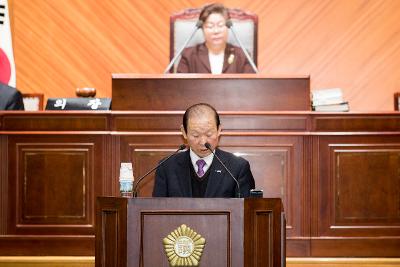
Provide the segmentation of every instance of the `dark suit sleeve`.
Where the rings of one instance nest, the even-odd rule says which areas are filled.
[[[159,166],[161,167],[157,168],[155,179],[152,196],[155,197],[167,197],[168,195],[168,189],[167,185],[166,176],[163,166]]]
[[[22,94],[15,88],[2,83],[0,83],[0,109],[3,110],[24,110],[24,106],[23,101]]]
[[[250,196],[250,190],[255,188],[255,182],[252,174],[250,169],[250,165],[248,161],[247,160],[243,160],[244,162],[245,163],[241,164],[241,168],[239,174],[238,179],[240,186],[241,196],[246,198]]]
[[[9,102],[7,106],[7,110],[24,110],[24,107],[22,95],[19,91],[16,91],[12,96],[12,97]]]

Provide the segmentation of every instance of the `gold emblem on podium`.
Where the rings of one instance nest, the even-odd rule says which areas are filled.
[[[200,261],[205,245],[206,241],[201,235],[197,233],[189,227],[183,224],[173,231],[166,237],[163,240],[164,249],[169,262],[170,266],[199,266]]]

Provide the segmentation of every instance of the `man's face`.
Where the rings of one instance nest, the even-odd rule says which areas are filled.
[[[208,156],[212,152],[203,145],[208,142],[214,150],[218,144],[220,134],[221,130],[221,127],[217,128],[214,114],[210,112],[206,112],[205,114],[200,115],[194,115],[189,118],[187,126],[187,134],[182,127],[181,129],[184,137],[187,141],[192,150],[201,158]]]

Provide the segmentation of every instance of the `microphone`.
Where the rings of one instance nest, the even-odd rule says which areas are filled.
[[[254,62],[251,58],[247,51],[244,47],[242,43],[237,36],[235,30],[234,30],[232,21],[230,19],[226,21],[226,26],[230,29],[233,34],[233,36],[236,41],[239,45],[241,49],[244,53],[251,66],[255,73],[257,73],[259,72]]]
[[[185,144],[181,144],[178,149],[171,154],[160,162],[153,168],[139,178],[138,179],[134,186],[132,192],[133,190],[133,197],[137,197],[138,190],[138,186],[142,180],[155,170],[160,166],[163,164],[170,158],[176,154],[180,151],[186,148],[186,146]]]
[[[203,24],[203,21],[199,20],[198,20],[192,33],[189,37],[185,42],[178,52],[176,54],[164,71],[164,74],[168,73],[171,68],[175,63],[178,58],[182,53],[184,49],[187,45],[189,42],[193,37],[199,28],[201,28]]]
[[[216,154],[213,150],[211,146],[207,141],[204,145],[207,149],[211,151],[211,152],[216,158],[224,168],[229,174],[236,183],[238,192],[237,193],[237,198],[241,198],[240,187],[238,180],[237,180],[226,166]]]

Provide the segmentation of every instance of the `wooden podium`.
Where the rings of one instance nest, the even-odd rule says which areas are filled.
[[[189,227],[204,238],[206,243],[200,261],[200,266],[215,267],[231,266],[233,267],[252,266],[278,267],[285,266],[285,226],[282,203],[280,199],[220,199],[178,198],[133,198],[99,197],[97,201],[96,214],[96,267],[120,267],[124,266],[135,267],[152,267],[169,266],[168,259],[164,250],[163,239],[183,224]]]
[[[112,109],[120,111],[142,111],[146,110],[163,111],[182,111],[194,104],[204,102],[212,105],[219,111],[311,111],[310,96],[310,76],[291,77],[281,76],[268,76],[256,74],[226,74],[222,75],[200,74],[163,74],[159,75],[139,74],[112,74]]]

